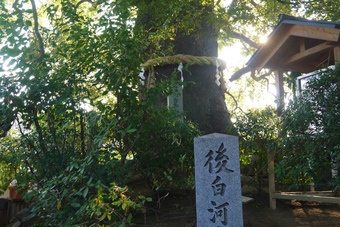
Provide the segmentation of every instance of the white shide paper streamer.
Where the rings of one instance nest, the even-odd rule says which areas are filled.
[[[181,79],[182,83],[184,81],[183,74],[183,70],[182,72],[183,66],[182,62],[181,62],[178,67],[178,69],[181,73]],[[183,90],[183,86],[182,84],[182,88]]]
[[[145,76],[144,75],[145,71],[143,66],[142,69],[142,70],[140,74],[139,75],[140,79],[141,77],[141,84],[144,85]]]
[[[217,59],[216,60],[216,78],[215,82],[219,87],[221,85],[220,80],[220,75],[219,66],[220,66]]]

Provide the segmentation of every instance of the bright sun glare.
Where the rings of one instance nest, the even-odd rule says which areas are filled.
[[[243,46],[240,42],[238,42],[231,46],[227,46],[222,49],[219,54],[219,58],[225,61],[227,65],[227,69],[224,71],[225,81],[229,80],[230,78],[236,70],[245,67],[248,60],[249,60],[249,56],[246,57],[241,54]],[[245,109],[256,108],[263,108],[269,105],[275,105],[275,99],[274,95],[276,91],[275,88],[270,86],[269,88],[269,92],[265,90],[264,91],[260,90],[257,92],[263,92],[264,94],[261,100],[254,99],[253,97],[245,97],[245,105],[240,107]],[[266,43],[267,37],[260,37],[260,43]],[[235,81],[227,84],[232,88],[237,85]],[[230,89],[234,92],[238,90],[236,86],[234,89]],[[232,94],[236,97],[239,95],[236,93]],[[249,76],[248,74],[243,76]],[[252,89],[254,88],[249,88]]]
[[[262,44],[266,43],[267,39],[267,36],[261,36],[259,42]]]
[[[238,69],[245,67],[248,60],[249,60],[249,56],[247,57],[242,56],[242,50],[243,46],[241,42],[238,42],[230,46],[223,47],[219,54],[219,58],[224,60],[227,65],[227,69],[224,71],[225,79],[229,80],[233,73]],[[249,108],[263,108],[269,105],[275,105],[275,99],[274,94],[276,89],[270,86],[268,91],[258,91],[264,93],[262,100],[256,100],[251,97],[246,97],[245,103],[246,103],[244,108],[248,109]],[[267,36],[260,36],[259,43],[264,44],[267,40]],[[224,0],[225,7],[229,6],[233,0]],[[233,86],[237,86],[235,82],[227,84],[232,88]],[[236,90],[238,89],[234,89],[234,91]],[[236,96],[238,95],[234,94]]]

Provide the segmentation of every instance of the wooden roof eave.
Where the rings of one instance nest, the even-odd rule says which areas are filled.
[[[256,68],[259,72],[263,68],[269,68],[273,70],[272,66],[268,67],[267,64],[270,60],[277,52],[282,46],[291,36],[295,36],[303,38],[316,39],[325,41],[325,42],[306,50],[302,50],[298,53],[283,60],[280,65],[275,67],[286,66],[294,62],[307,57],[313,54],[324,51],[339,43],[340,35],[340,30],[338,24],[332,23],[322,22],[309,22],[303,21],[300,23],[296,21],[285,20],[280,22],[276,28],[269,37],[267,43],[260,48],[251,58],[246,65]]]

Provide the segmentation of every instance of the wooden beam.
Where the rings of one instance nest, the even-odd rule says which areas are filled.
[[[315,66],[319,64],[320,63],[313,64],[311,64],[315,62],[310,63],[302,60],[300,64],[300,62],[296,64],[295,64],[280,66],[281,69],[288,71],[293,71],[303,73],[309,73],[314,71],[318,68]]]
[[[300,52],[302,52],[306,50],[305,47],[305,40],[306,39],[302,38],[300,40]]]
[[[275,71],[275,78],[276,92],[277,108],[277,112],[278,116],[282,116],[284,109],[284,91],[283,72],[281,69]]]
[[[337,42],[339,41],[340,33],[340,29],[323,27],[312,26],[300,25],[294,25],[290,33],[290,35],[302,37],[307,38],[323,40],[328,41]]]
[[[335,64],[336,64],[340,63],[340,46],[335,46],[334,49],[334,56]]]
[[[338,197],[330,197],[315,195],[307,195],[299,194],[281,193],[275,193],[274,195],[273,193],[273,198],[280,199],[292,200],[309,201],[320,202],[331,203],[340,204],[340,198]]]
[[[269,40],[270,43],[266,44],[266,52],[264,53],[263,54],[264,57],[259,65],[258,64],[257,70],[260,71],[264,66],[272,57],[287,40],[290,36],[290,30],[295,26],[293,26],[291,27],[276,40]]]
[[[332,42],[340,42],[340,29],[326,27],[322,27],[314,26],[285,24],[282,28],[275,33],[260,50],[258,54],[252,62],[253,66],[259,71],[264,67],[282,46],[289,38],[291,36],[295,36],[303,38],[313,39],[317,39]],[[305,47],[305,43],[300,42],[300,52],[304,51]]]
[[[276,209],[276,200],[274,196],[275,194],[275,174],[273,173],[274,169],[274,153],[273,151],[269,151],[268,156],[268,160],[269,164],[268,165],[268,171],[269,189],[269,196],[270,208],[274,210]]]
[[[285,65],[290,64],[303,59],[310,56],[314,54],[316,54],[331,48],[330,44],[326,42],[323,43],[318,45],[301,52],[290,57],[282,62],[281,65]]]

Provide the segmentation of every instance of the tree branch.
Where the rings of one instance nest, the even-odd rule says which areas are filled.
[[[270,71],[267,73],[263,74],[258,77],[255,76],[255,71],[254,69],[251,73],[251,75],[252,79],[253,79],[258,82],[261,80],[266,80],[267,84],[267,92],[273,95],[274,97],[275,95],[270,92],[269,89],[269,82],[268,78],[265,78],[270,75],[271,75],[272,71]]]
[[[258,82],[261,80],[266,80],[267,84],[267,90],[270,94],[269,89],[269,82],[268,78],[265,78],[270,75],[271,75],[272,71],[269,72],[261,75],[258,77],[255,76],[255,69],[251,67],[247,66],[247,67],[241,69],[236,72],[231,76],[230,81],[230,82],[234,81],[238,79],[245,74],[249,72],[251,72],[251,78]]]
[[[43,132],[38,119],[38,111],[39,105],[35,107],[35,108],[32,112],[33,116],[33,120],[36,130],[38,134],[38,141],[40,145],[40,147],[44,154],[48,153],[47,152],[47,147],[44,140]]]
[[[137,135],[133,142],[130,146],[125,152],[124,150],[124,155],[127,155],[134,147],[136,143],[140,137],[140,135],[144,127],[144,123],[142,123],[142,125],[138,132],[137,131]]]
[[[229,8],[229,9],[234,7],[236,4],[236,0],[234,0],[230,3]]]
[[[256,48],[258,48],[259,44],[251,40],[247,37],[243,35],[236,32],[232,32],[230,36],[232,38],[240,39],[241,40],[248,44],[250,46]]]
[[[230,82],[234,81],[238,79],[243,75],[249,72],[254,68],[250,67],[247,66],[247,67],[241,69],[236,72],[231,76],[230,81]]]
[[[250,2],[255,8],[259,5],[256,3],[252,0]]]
[[[20,125],[19,118],[16,114],[16,118],[19,130],[21,134],[21,136],[27,139],[28,143],[27,143],[31,148],[32,150],[36,151],[36,154],[40,163],[41,163],[40,153],[38,151],[33,143],[27,138],[26,137],[22,130],[21,126]],[[29,159],[25,158],[24,157],[24,161],[30,170],[31,174],[36,178],[38,186],[40,186],[39,180],[31,166],[29,164],[27,160]],[[46,172],[44,168],[42,168],[42,170],[45,176],[46,176]],[[26,152],[24,154],[26,157]]]
[[[44,57],[45,53],[45,51],[43,41],[38,28],[39,24],[38,21],[38,17],[35,2],[34,0],[30,0],[31,2],[33,12],[34,22],[34,28],[35,34],[37,37],[39,44],[39,51],[40,57],[33,62],[36,63],[37,63],[42,61]]]
[[[95,3],[90,0],[81,0],[81,2],[80,0],[74,8],[74,10],[77,10],[80,5],[85,2],[88,2],[92,4]]]
[[[4,132],[0,134],[0,138],[6,137],[7,136],[7,132],[11,129],[12,125],[11,123],[5,123],[1,122],[0,124],[0,128],[4,127],[3,131]]]
[[[230,96],[233,100],[235,104],[235,107],[233,111],[234,111],[238,109],[243,113],[246,115],[246,114],[241,107],[238,106],[238,103],[236,99],[229,91],[225,90],[224,92]]]
[[[288,5],[295,6],[295,7],[299,5],[300,4],[304,4],[308,2],[309,1],[303,1],[299,2],[301,1],[297,2],[292,2],[288,0],[289,1],[277,0],[278,3],[279,1],[279,3]]]
[[[244,42],[241,42],[243,46],[247,51],[248,55],[250,52],[250,51],[247,47]]]
[[[258,82],[261,80],[265,80],[269,83],[268,79],[266,77],[270,75],[272,72],[272,71],[269,72],[261,75],[258,77],[255,76],[255,70],[253,69],[251,73],[251,75],[252,79],[253,79]]]
[[[7,136],[7,132],[11,129],[12,125],[11,123],[5,123],[1,122],[0,125],[1,128],[5,126],[4,130],[3,128],[3,133],[0,134],[0,138],[6,137]]]
[[[219,5],[221,1],[222,0],[218,0],[215,4],[215,6],[219,6]]]
[[[7,136],[7,132],[12,128],[12,123],[16,118],[15,114],[13,114],[10,118],[5,120],[5,122],[0,122],[0,127],[1,131],[2,131],[4,132],[0,134],[0,138],[6,137]],[[2,112],[0,109],[0,114],[2,114]]]
[[[80,133],[81,145],[81,149],[83,157],[85,158],[86,154],[85,149],[85,124],[84,115],[82,110],[80,113],[80,124],[81,128]]]
[[[50,112],[48,108],[47,110],[47,120],[50,132],[51,132],[53,138],[54,144],[55,142],[55,147],[57,151],[59,156],[61,155],[58,147],[58,144],[55,132],[56,132],[54,125],[54,120],[52,123],[51,118],[52,117]]]
[[[23,14],[21,10],[17,8],[18,2],[18,0],[15,0],[15,1],[12,6],[20,15],[21,21],[23,18]]]

